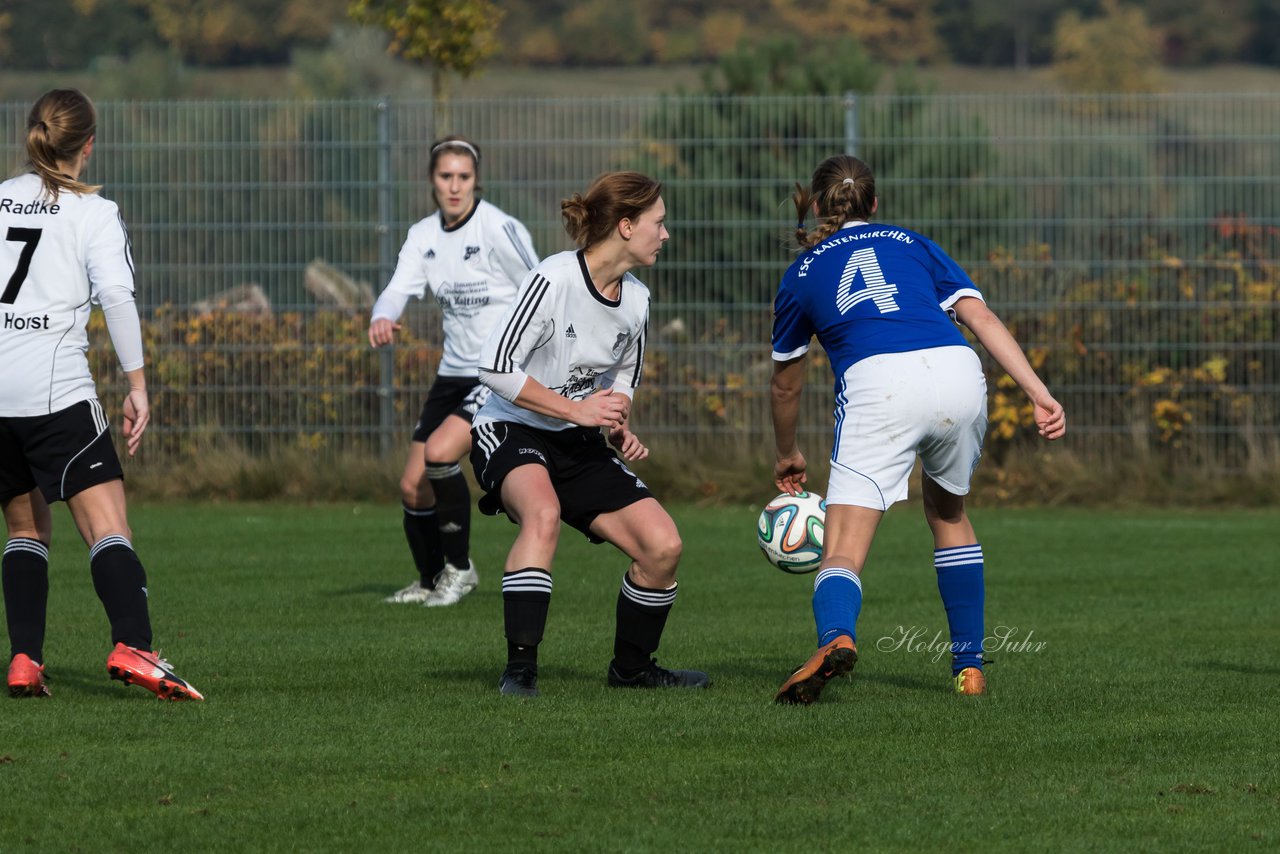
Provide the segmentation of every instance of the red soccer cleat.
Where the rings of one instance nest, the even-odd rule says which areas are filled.
[[[37,663],[24,653],[20,653],[13,658],[8,670],[8,684],[10,695],[15,698],[22,697],[43,697],[50,696],[50,692],[45,682],[44,675],[44,665]]]
[[[182,700],[204,700],[203,696],[193,687],[176,675],[169,663],[154,653],[130,647],[118,642],[106,661],[110,677],[130,684],[136,684],[152,692],[162,699],[177,701]]]

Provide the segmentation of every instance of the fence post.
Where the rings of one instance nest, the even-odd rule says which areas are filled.
[[[379,285],[384,285],[393,273],[396,254],[391,227],[393,211],[391,176],[390,101],[384,97],[376,103],[378,152],[377,167],[378,223],[376,229],[378,235]],[[380,401],[379,428],[379,453],[385,458],[391,452],[394,427],[394,405],[393,394],[394,372],[394,343],[380,349],[380,372],[378,394]]]
[[[856,156],[858,139],[857,112],[857,101],[856,94],[851,91],[846,91],[843,96],[845,144],[845,153]]]

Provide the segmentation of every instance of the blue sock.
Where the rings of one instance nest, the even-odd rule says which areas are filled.
[[[951,642],[953,675],[966,667],[981,667],[984,630],[984,564],[981,545],[972,545],[935,550],[934,559],[938,586],[948,619]]]
[[[820,571],[816,578],[812,602],[819,648],[843,633],[856,641],[855,628],[862,602],[862,588],[860,578],[849,568],[829,567]]]

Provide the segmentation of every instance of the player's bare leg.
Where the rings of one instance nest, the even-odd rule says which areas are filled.
[[[166,661],[153,651],[146,573],[132,546],[123,482],[117,479],[89,487],[66,500],[81,536],[90,548],[90,563],[95,589],[108,615],[114,647],[107,660],[107,669],[112,678],[144,687],[162,699],[179,700],[202,700],[203,696],[175,673]]]
[[[656,651],[677,591],[675,576],[683,545],[674,521],[657,500],[649,497],[612,512],[600,515],[592,522],[591,531],[614,545],[630,557],[632,562],[622,581],[616,608],[617,625],[613,658],[607,673],[608,684],[613,687],[660,688],[664,687],[705,688],[710,682],[705,672],[689,670],[668,670],[658,666],[653,656]]]
[[[784,681],[774,697],[777,703],[807,705],[817,701],[828,681],[851,671],[857,660],[856,623],[861,608],[862,596],[861,574],[883,511],[854,505],[829,503],[825,522],[823,558],[814,584],[813,608],[818,637],[818,649]]]
[[[552,587],[551,567],[560,531],[560,506],[547,469],[540,465],[529,464],[517,467],[507,474],[501,486],[501,499],[506,512],[519,526],[519,532],[506,560],[503,582],[504,622],[508,648],[508,662],[500,680],[500,691],[507,696],[537,697],[537,650],[544,633]]]
[[[388,603],[423,604],[434,589],[436,579],[444,567],[436,509],[436,499],[426,472],[425,459],[425,442],[411,442],[399,484],[403,511],[403,527],[419,578],[385,599]]]
[[[980,695],[986,693],[986,680],[983,670],[982,646],[984,634],[984,558],[974,530],[965,510],[964,496],[951,494],[925,473],[922,478],[925,516],[935,540],[934,561],[939,590],[947,615],[951,640],[953,689],[961,695]]]
[[[449,415],[427,439],[424,449],[425,474],[434,495],[435,515],[438,526],[439,549],[444,561],[443,568],[424,604],[430,607],[453,605],[478,586],[478,575],[469,555],[471,495],[459,462],[471,448],[470,422],[457,415]]]
[[[8,670],[8,686],[11,697],[49,696],[44,673],[43,642],[45,634],[48,590],[48,547],[51,541],[52,526],[49,508],[40,491],[36,489],[7,501],[3,507],[8,535],[2,561],[3,588],[10,646],[10,662]]]

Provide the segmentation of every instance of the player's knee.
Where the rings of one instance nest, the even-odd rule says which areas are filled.
[[[419,479],[406,477],[401,479],[400,484],[402,502],[407,506],[417,508],[425,508],[434,504],[434,497],[426,476]]]
[[[557,541],[560,528],[560,508],[555,505],[543,505],[520,512],[520,525],[523,533],[536,539],[540,542],[553,544]]]
[[[678,533],[673,531],[668,534],[654,538],[645,544],[645,553],[641,562],[654,571],[674,577],[675,571],[683,553],[683,543]]]

